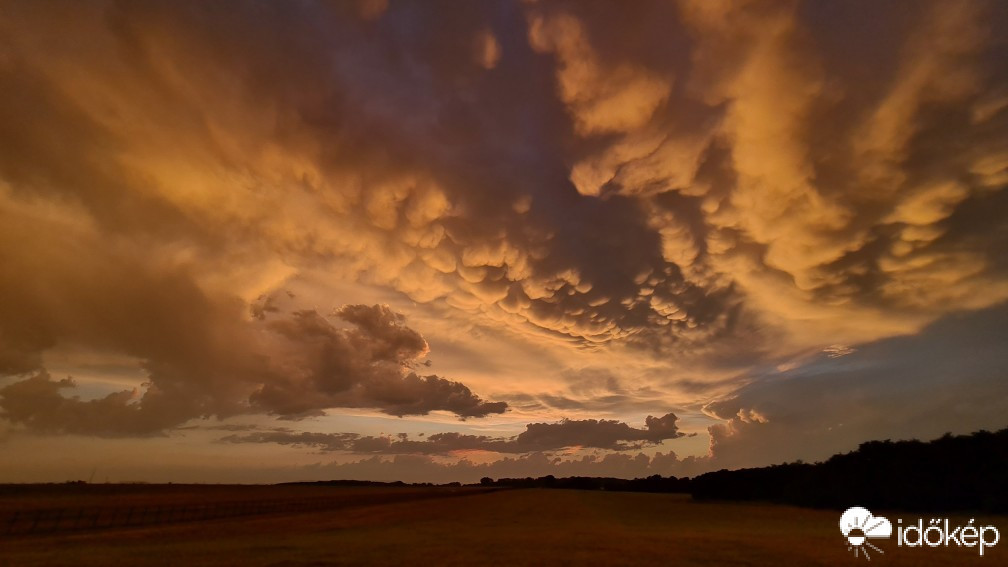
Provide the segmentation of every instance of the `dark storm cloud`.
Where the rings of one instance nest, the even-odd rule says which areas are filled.
[[[567,179],[568,111],[555,98],[554,62],[526,38],[527,16],[520,5],[441,10],[394,3],[375,20],[364,20],[346,6],[307,3],[247,10],[201,4],[144,2],[92,8],[82,22],[97,27],[104,40],[73,50],[81,32],[63,25],[75,16],[68,7],[48,4],[18,8],[17,14],[26,29],[48,21],[48,32],[62,34],[58,59],[34,63],[29,40],[13,41],[9,50],[12,114],[46,116],[35,128],[12,119],[9,178],[17,188],[76,195],[107,231],[130,232],[148,216],[170,241],[195,241],[201,246],[222,245],[233,229],[281,241],[250,243],[311,256],[338,256],[360,238],[414,248],[407,273],[385,267],[388,259],[368,249],[363,256],[385,280],[416,298],[466,296],[517,314],[546,332],[580,341],[603,342],[650,330],[656,314],[638,299],[642,276],[665,302],[675,295],[686,310],[696,308],[698,321],[715,324],[722,300],[684,280],[676,266],[662,258],[659,239],[637,201],[616,196],[604,202],[578,195]],[[277,235],[272,229],[274,210],[257,210],[270,199],[226,200],[226,206],[203,208],[219,199],[193,203],[171,185],[191,181],[165,178],[165,170],[148,171],[153,161],[182,159],[188,149],[202,153],[195,175],[245,167],[228,192],[262,191],[275,182],[300,185],[306,199],[326,205],[315,212],[328,227]],[[91,103],[101,93],[120,99],[139,130],[159,123],[158,115],[173,117],[146,143],[127,150],[135,133]],[[84,85],[80,101],[68,97],[59,83],[89,79],[68,76],[66,64],[84,68],[109,59],[103,86]],[[52,171],[58,149],[43,142],[62,130],[70,132],[63,146],[74,149],[69,164]],[[471,46],[489,41],[499,47],[500,59],[490,66]],[[337,231],[331,221],[350,214],[361,230]],[[144,174],[159,179],[152,191],[134,187]],[[124,151],[135,153],[135,160],[107,159]],[[269,163],[249,159],[273,151]]]
[[[276,290],[298,270],[331,269],[340,277],[398,291],[416,302],[454,310],[478,324],[556,338],[596,352],[625,345],[646,346],[648,362],[696,365],[698,379],[673,377],[694,393],[722,378],[703,371],[746,368],[835,344],[859,344],[918,330],[943,315],[997,304],[1007,298],[1008,102],[1003,35],[1008,11],[1004,2],[929,2],[909,11],[897,4],[746,1],[470,3],[219,3],[144,2],[6,3],[0,27],[0,374],[18,376],[39,372],[45,352],[65,345],[129,355],[143,361],[151,385],[138,401],[119,394],[96,403],[64,397],[70,384],[39,374],[3,391],[9,419],[51,430],[109,431],[138,414],[133,432],[155,432],[197,416],[263,412],[298,418],[331,407],[371,407],[397,416],[443,410],[468,418],[503,412],[505,404],[484,401],[462,383],[415,372],[427,343],[386,310],[361,306],[340,312],[342,329],[312,309],[285,315],[267,300],[247,316],[254,297]],[[583,441],[601,446],[651,441],[608,421],[585,426],[581,420],[527,431],[527,444]],[[555,408],[628,408],[651,396],[629,383],[602,394],[578,392],[576,376],[571,390],[535,395],[536,403]],[[778,422],[781,412],[712,406],[738,426]],[[114,414],[107,422],[91,418],[99,405]]]
[[[633,6],[548,4],[531,10],[531,44],[557,58],[557,91],[584,137],[601,129],[613,135],[571,168],[571,180],[583,195],[629,195],[645,209],[649,226],[661,239],[661,255],[686,281],[662,279],[642,287],[648,310],[684,324],[674,336],[698,335],[732,346],[732,334],[752,332],[750,315],[780,323],[781,339],[880,336],[950,310],[988,304],[1003,298],[1003,271],[978,241],[988,239],[953,219],[977,214],[971,201],[1000,202],[1005,184],[1005,73],[990,62],[1004,56],[1004,45],[991,39],[1007,17],[1002,4],[962,2],[934,3],[912,14],[889,6],[873,6],[872,23],[856,43],[860,56],[852,62],[847,47],[865,12],[857,5],[829,6],[792,2],[681,2],[675,14],[663,14],[660,33],[683,41],[684,58],[663,52],[648,34],[653,21],[625,33],[640,14],[661,15],[662,9],[643,2]],[[634,101],[631,113],[599,112],[621,96]],[[749,342],[761,346],[775,339],[774,329],[763,324]],[[876,309],[907,322],[878,322]],[[612,84],[620,76],[627,92]],[[709,298],[707,307],[690,296]],[[731,347],[714,350],[721,359]]]
[[[563,420],[558,423],[533,423],[526,426],[526,430],[517,436],[516,443],[520,446],[527,447],[537,450],[567,446],[579,446],[612,449],[625,449],[630,447],[625,442],[639,442],[656,443],[681,436],[676,426],[677,417],[671,413],[661,417],[647,416],[644,429],[637,429],[617,420]]]
[[[615,420],[575,420],[565,419],[555,423],[528,423],[525,431],[513,438],[503,438],[447,432],[433,434],[420,441],[399,437],[384,437],[366,436],[350,433],[329,433],[297,432],[286,429],[264,432],[230,435],[220,440],[235,443],[274,443],[318,448],[324,451],[346,451],[356,453],[413,454],[444,455],[454,451],[477,450],[501,453],[527,453],[577,447],[624,451],[684,436],[676,426],[677,417],[671,413],[661,417],[647,416],[644,428],[636,428]]]
[[[480,417],[505,411],[506,403],[483,401],[462,383],[446,380],[435,375],[421,376],[410,370],[428,351],[427,343],[417,332],[403,324],[404,318],[384,306],[349,305],[335,312],[336,316],[356,326],[351,329],[338,329],[315,311],[300,311],[287,318],[269,321],[266,325],[292,348],[286,372],[292,375],[287,379],[269,381],[251,395],[250,401],[254,407],[289,416],[317,413],[325,407],[377,407],[392,415],[422,415],[434,410],[450,411],[461,417]]]
[[[414,247],[410,263],[387,269],[383,279],[418,299],[446,298],[457,307],[494,305],[547,332],[594,344],[622,340],[685,348],[715,339],[758,357],[767,318],[784,327],[828,302],[819,319],[852,321],[848,309],[891,308],[933,318],[936,294],[962,305],[993,267],[966,234],[978,228],[945,220],[1003,188],[1004,116],[998,101],[1004,77],[986,66],[999,57],[987,24],[1004,18],[1003,9],[981,3],[936,3],[914,15],[880,6],[876,15],[892,33],[858,42],[864,66],[878,65],[879,74],[866,73],[840,60],[853,8],[806,6],[790,2],[751,2],[744,7],[715,2],[466,6],[392,4],[365,17],[349,4],[263,5],[255,10],[193,3],[140,2],[96,8],[83,21],[109,37],[95,46],[64,55],[85,66],[111,55],[108,89],[132,103],[131,114],[157,123],[155,109],[174,118],[161,135],[169,144],[180,138],[226,167],[282,144],[268,171],[252,162],[245,165],[260,181],[297,180],[329,215],[353,214],[368,227],[359,236]],[[11,97],[8,177],[15,187],[76,193],[107,229],[122,230],[150,217],[172,237],[217,242],[238,222],[253,218],[253,231],[273,236],[268,222],[243,210],[197,209],[160,191],[138,192],[101,159],[127,146],[131,134],[86,101],[70,100],[59,87],[70,59],[34,66],[26,41],[11,41],[6,58]],[[284,250],[334,256],[347,236],[293,232],[282,237]],[[73,15],[67,6],[41,4],[16,11],[27,28],[48,20],[49,31],[65,31],[64,49],[78,38],[59,24]],[[57,170],[48,132],[65,132],[72,160]],[[36,127],[26,128],[17,116],[46,116]],[[384,266],[388,259],[366,250],[369,261]],[[923,298],[900,291],[924,286]]]
[[[74,389],[73,379],[53,380],[43,369],[31,377],[0,388],[1,417],[36,431],[116,436],[155,434],[193,418],[259,412],[295,417],[322,413],[330,407],[376,408],[392,415],[416,415],[438,410],[450,411],[463,418],[505,412],[506,403],[483,401],[465,385],[433,375],[420,376],[408,369],[429,350],[422,337],[385,306],[344,306],[335,314],[356,326],[339,330],[315,312],[304,311],[264,322],[250,323],[224,319],[207,326],[185,305],[151,314],[140,309],[131,313],[128,303],[105,315],[122,317],[122,326],[88,327],[86,318],[76,326],[38,327],[54,338],[70,338],[81,344],[121,341],[133,348],[127,352],[143,359],[149,380],[145,393],[122,391],[89,401],[61,395],[60,391]],[[32,315],[51,308],[41,296],[22,296],[21,308]],[[155,336],[145,339],[141,330],[156,323]],[[178,335],[162,335],[172,322],[178,326]],[[114,334],[122,329],[131,331],[129,338]],[[233,332],[226,336],[214,335],[230,328]],[[142,317],[146,314],[160,316],[153,320]],[[269,351],[271,356],[248,354]]]
[[[35,432],[46,433],[68,433],[103,436],[149,435],[160,430],[165,425],[149,412],[143,412],[139,404],[131,403],[137,396],[136,392],[124,391],[111,394],[101,399],[86,401],[62,396],[60,390],[72,390],[77,386],[70,378],[55,381],[43,370],[32,377],[0,388],[0,415],[13,423],[20,424]]]

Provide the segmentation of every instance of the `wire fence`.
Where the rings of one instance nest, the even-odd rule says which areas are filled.
[[[231,501],[176,504],[145,504],[83,508],[57,508],[12,510],[0,516],[0,529],[6,535],[48,534],[79,531],[158,525],[174,523],[193,522],[252,515],[285,514],[331,510],[350,507],[473,494],[485,490],[469,490],[465,491],[345,495],[333,498],[313,498]]]

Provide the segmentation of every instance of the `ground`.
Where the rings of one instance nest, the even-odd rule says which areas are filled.
[[[768,504],[695,502],[685,495],[537,489],[485,491],[447,488],[331,487],[220,489],[205,487],[192,493],[179,489],[172,495],[139,492],[124,496],[72,499],[75,504],[117,506],[146,502],[182,501],[197,496],[202,501],[235,502],[253,495],[259,500],[312,497],[333,502],[332,508],[322,511],[282,512],[199,521],[171,522],[150,526],[97,529],[57,534],[9,534],[0,536],[0,565],[22,566],[203,565],[280,566],[347,564],[457,565],[862,565],[1008,565],[1008,543],[991,549],[981,559],[975,549],[898,548],[894,539],[879,544],[886,554],[874,554],[870,563],[849,553],[837,525],[840,511],[807,509]],[[50,507],[61,498],[38,495],[0,496],[0,511],[14,507],[27,509],[40,502]],[[984,522],[1008,528],[1004,517],[983,517]]]

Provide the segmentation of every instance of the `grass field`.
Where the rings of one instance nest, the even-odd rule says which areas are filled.
[[[330,499],[334,508],[323,511],[269,514],[126,528],[97,529],[65,534],[5,536],[0,543],[0,565],[22,566],[45,565],[199,565],[284,566],[350,564],[454,565],[860,565],[1008,565],[1008,544],[998,545],[980,559],[975,549],[897,548],[895,539],[879,544],[886,554],[874,556],[870,563],[849,553],[837,527],[839,511],[814,510],[766,504],[695,502],[682,495],[535,489],[482,492],[448,488],[344,487],[194,487],[173,489],[140,487],[114,498],[63,494],[76,504],[113,506],[145,499],[163,504],[184,502],[188,499],[293,498],[315,497]],[[59,494],[0,494],[0,507],[66,504]],[[986,518],[984,522],[1007,528],[1004,517]]]

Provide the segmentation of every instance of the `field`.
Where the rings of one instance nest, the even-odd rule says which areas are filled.
[[[840,511],[814,510],[767,504],[695,502],[685,495],[537,489],[495,490],[457,488],[279,486],[275,487],[139,486],[104,491],[97,484],[93,490],[25,489],[0,491],[0,518],[23,517],[38,509],[77,510],[55,526],[38,525],[33,532],[0,534],[0,565],[22,566],[43,565],[199,565],[286,566],[348,564],[467,565],[574,565],[597,564],[632,565],[1008,565],[1008,548],[993,548],[981,559],[975,549],[898,548],[893,539],[879,544],[886,554],[874,555],[870,563],[849,553],[836,525]],[[162,510],[159,516],[151,512],[137,525],[117,526],[112,511]],[[91,527],[88,511],[101,507],[113,525]],[[223,513],[217,519],[198,519],[197,506]],[[1005,517],[982,518],[1005,531]],[[272,502],[274,507],[257,510],[254,503]],[[302,505],[314,501],[321,509]]]

